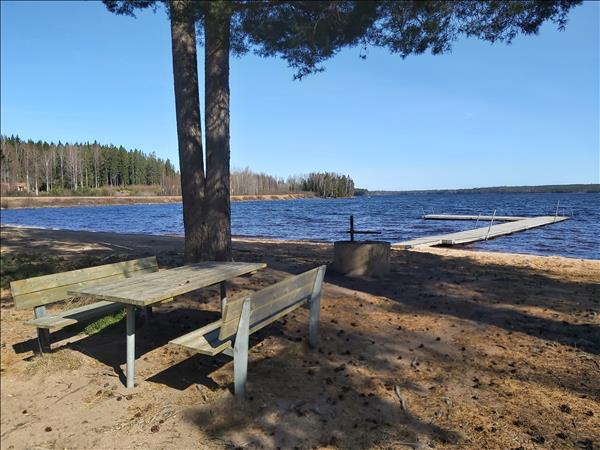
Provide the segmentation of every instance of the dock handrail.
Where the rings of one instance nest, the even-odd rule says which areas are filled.
[[[494,209],[493,213],[488,230],[485,237],[486,242],[488,239],[489,234],[491,230],[492,224],[493,224],[496,213],[496,209]]]

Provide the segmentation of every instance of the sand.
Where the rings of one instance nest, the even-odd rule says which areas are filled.
[[[123,322],[90,336],[67,329],[55,335],[52,355],[33,357],[35,330],[22,323],[32,314],[14,310],[8,290],[1,292],[1,448],[367,448],[388,449],[421,448],[525,449],[540,448],[600,448],[600,261],[431,248],[423,251],[392,251],[392,272],[383,279],[348,279],[328,272],[324,286],[321,317],[321,345],[314,351],[307,348],[307,313],[304,308],[252,336],[247,400],[239,402],[232,395],[232,361],[225,356],[214,359],[167,346],[168,340],[218,318],[218,293],[214,290],[199,291],[158,308],[152,323],[138,330],[137,387],[128,391],[122,383],[125,351]],[[59,231],[2,227],[3,278],[10,277],[16,261],[23,261],[28,273],[52,272],[156,254],[161,268],[182,265],[182,239],[178,237]],[[289,275],[333,260],[331,244],[236,239],[233,247],[236,261],[265,261],[269,268],[232,284],[233,297],[267,286]]]
[[[60,197],[48,196],[30,196],[12,197],[2,196],[0,199],[0,209],[6,209],[52,207],[93,206],[121,205],[140,204],[152,204],[181,203],[181,196],[116,196],[64,196]],[[252,201],[275,200],[289,200],[315,197],[314,193],[292,193],[288,194],[246,195],[235,195],[231,196],[231,201]]]

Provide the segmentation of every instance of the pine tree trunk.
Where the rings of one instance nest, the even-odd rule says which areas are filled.
[[[229,2],[210,2],[207,8],[204,27],[205,31],[205,90],[206,112],[206,204],[207,241],[208,253],[213,260],[230,261],[232,257],[231,250],[230,174],[230,112],[229,65],[230,29],[231,11]]]
[[[205,181],[200,116],[197,65],[195,22],[189,10],[191,2],[187,0],[171,1],[171,26],[174,84],[178,141],[180,165],[185,239],[185,260],[191,262],[203,260],[207,256],[204,235],[204,197]]]

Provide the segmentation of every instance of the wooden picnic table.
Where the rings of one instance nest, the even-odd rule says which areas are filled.
[[[161,302],[170,300],[176,296],[220,283],[221,301],[222,309],[226,299],[226,281],[236,277],[257,271],[266,267],[265,263],[219,262],[202,262],[142,275],[135,277],[105,284],[76,288],[68,291],[70,295],[86,297],[101,300],[121,303],[126,306],[127,351],[126,368],[127,388],[134,388],[135,368],[135,308],[147,308]]]

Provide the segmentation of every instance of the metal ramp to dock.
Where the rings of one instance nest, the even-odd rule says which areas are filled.
[[[517,217],[507,216],[471,216],[461,215],[457,216],[451,215],[426,215],[422,218],[433,220],[491,220],[490,224],[483,227],[448,234],[429,236],[391,244],[392,248],[401,249],[408,249],[418,247],[426,247],[440,245],[451,245],[464,244],[491,239],[496,237],[510,234],[566,220],[569,217],[563,216]],[[492,225],[494,219],[506,222],[500,224]]]

